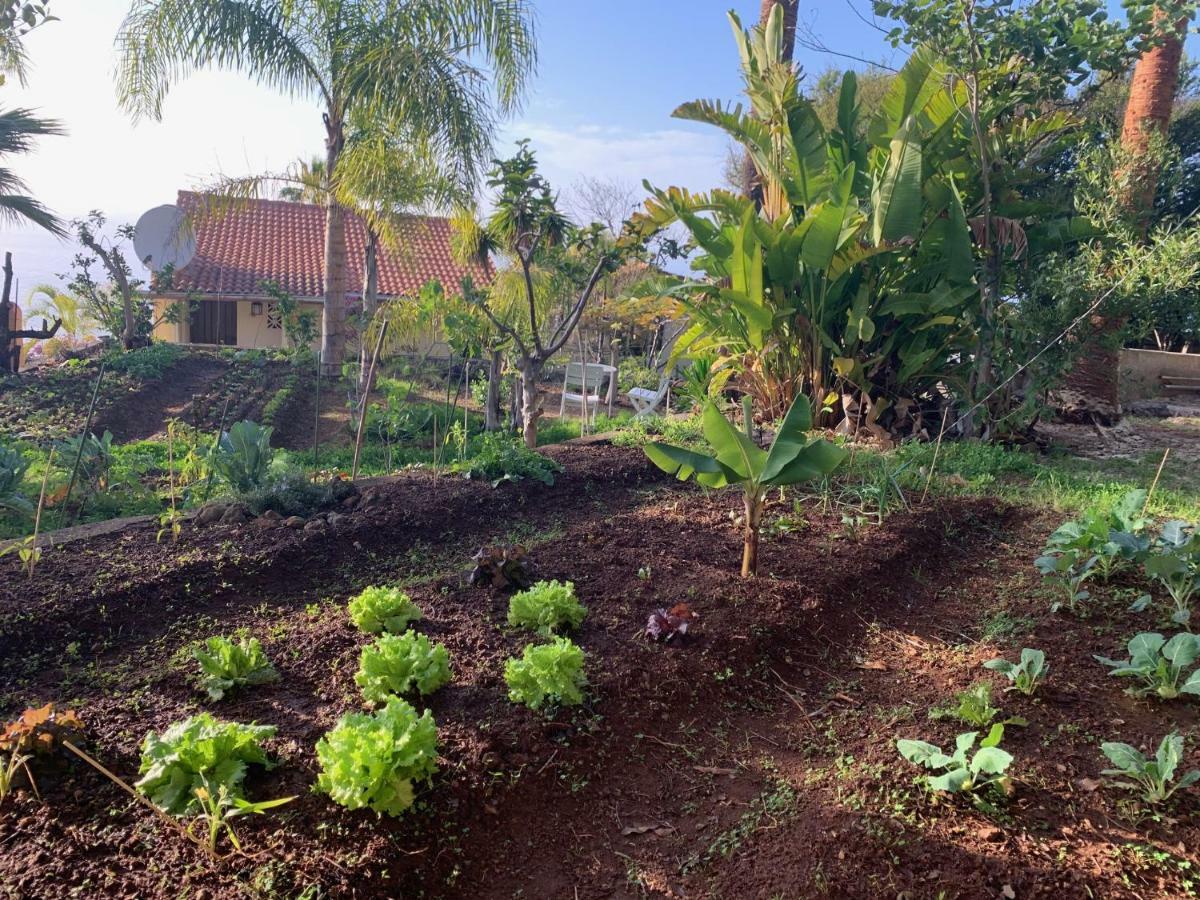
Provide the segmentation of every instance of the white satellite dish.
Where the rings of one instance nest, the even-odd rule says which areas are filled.
[[[140,217],[135,227],[134,248],[139,260],[154,272],[160,272],[169,265],[178,270],[187,264],[196,253],[196,238],[184,212],[174,205],[162,205],[149,210]]]

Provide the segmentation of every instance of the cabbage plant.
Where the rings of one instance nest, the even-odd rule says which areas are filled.
[[[210,459],[211,466],[217,475],[239,493],[245,493],[262,487],[266,480],[273,457],[270,441],[274,428],[246,420],[235,423],[219,439]]]

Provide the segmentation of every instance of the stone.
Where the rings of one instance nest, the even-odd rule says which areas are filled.
[[[203,505],[196,514],[193,521],[196,526],[207,526],[215,524],[219,522],[227,509],[227,504],[216,502],[210,502]]]
[[[350,523],[350,517],[346,515],[337,513],[331,513],[327,519],[329,525],[334,528],[345,526]]]
[[[324,532],[327,527],[326,523],[322,520],[318,519],[312,519],[303,526],[303,532],[312,534]]]
[[[237,526],[243,524],[251,517],[248,509],[244,504],[238,503],[234,503],[227,506],[220,518],[219,524],[223,526]]]
[[[262,513],[260,518],[275,522],[281,522],[284,517],[276,511],[272,509],[268,509]]]
[[[297,516],[292,516],[283,520],[282,524],[285,527],[295,529],[300,529],[305,527],[306,521],[303,517]]]

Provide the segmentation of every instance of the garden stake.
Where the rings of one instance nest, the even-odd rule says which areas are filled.
[[[359,415],[352,469],[351,481],[357,480],[357,476],[365,422],[365,417],[368,405],[369,396],[373,386],[377,362],[390,322],[384,320],[373,354],[363,394]]]
[[[318,461],[318,442],[319,436],[320,414],[321,370],[321,354],[318,350],[317,357],[317,371],[316,388],[314,404],[313,456],[313,480],[315,483],[318,473],[319,466]]]
[[[37,543],[44,504],[48,477],[53,460],[55,449],[51,447],[47,460],[39,495],[39,499],[37,508],[32,536],[31,553],[29,560],[28,573],[30,578],[33,577],[35,565],[40,555]]]
[[[1171,448],[1167,447],[1164,451],[1163,455],[1148,493],[1142,512],[1143,517],[1146,514],[1168,457]]]
[[[938,434],[934,453],[921,498],[921,505],[925,502],[936,467],[936,465],[946,427],[946,421],[948,417],[949,410],[949,406],[944,407],[942,422]]]
[[[210,456],[216,452],[223,430],[231,397],[227,396],[214,441]],[[210,493],[213,475],[213,470],[211,464],[209,464],[202,501],[207,501]]]
[[[84,446],[84,439],[89,432],[105,369],[105,364],[102,360],[98,373],[97,379],[81,436],[79,450],[73,467],[58,524],[61,528],[65,517],[72,489],[76,480]]]

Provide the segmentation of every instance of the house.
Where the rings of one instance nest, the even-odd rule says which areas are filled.
[[[155,330],[155,337],[166,342],[260,348],[285,346],[283,321],[275,299],[263,289],[263,282],[273,282],[301,304],[301,309],[314,311],[319,325],[324,299],[325,208],[319,205],[275,200],[251,200],[221,214],[196,216],[195,223],[196,252],[191,261],[173,273],[170,291],[150,290],[157,322],[170,303],[186,304],[176,322],[160,321]],[[430,280],[440,280],[448,291],[456,291],[465,274],[481,284],[491,282],[491,266],[482,261],[462,267],[452,259],[450,222],[444,218],[413,215],[400,250],[383,250],[379,254],[379,299],[413,296]],[[346,214],[347,290],[345,301],[351,312],[360,305],[367,229],[360,218]],[[179,192],[178,207],[193,215],[203,208],[204,194]]]

